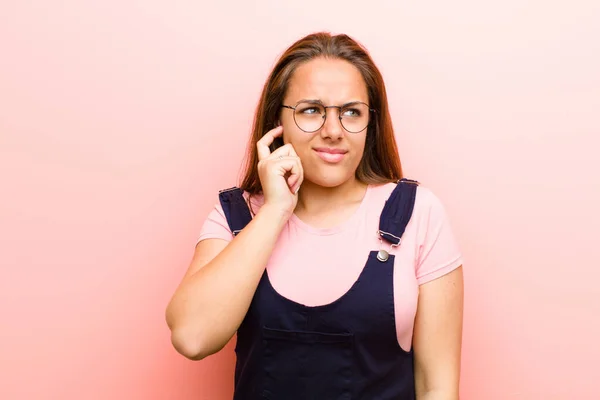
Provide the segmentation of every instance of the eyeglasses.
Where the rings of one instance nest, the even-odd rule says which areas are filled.
[[[294,106],[282,105],[282,107],[294,110],[294,120],[299,129],[308,133],[312,133],[317,131],[322,128],[325,123],[327,117],[326,108],[337,108],[339,112],[339,119],[343,128],[350,133],[359,133],[368,127],[371,112],[376,112],[376,110],[370,108],[368,104],[361,102],[353,102],[345,104],[341,106],[326,106],[318,101],[312,101],[302,100]]]

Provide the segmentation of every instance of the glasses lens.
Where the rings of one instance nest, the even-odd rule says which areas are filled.
[[[366,104],[362,103],[352,103],[342,108],[340,112],[341,122],[344,128],[348,131],[352,133],[357,133],[362,131],[368,126],[369,122],[369,108]]]
[[[323,126],[326,116],[326,112],[324,106],[318,103],[306,102],[301,102],[296,107],[294,115],[295,122],[300,129],[306,132],[316,132]],[[357,133],[366,129],[369,123],[370,113],[369,106],[363,103],[351,103],[340,109],[340,120],[345,130],[352,133]]]
[[[323,106],[317,103],[305,102],[297,104],[294,116],[296,123],[301,130],[308,132],[315,132],[321,128],[325,119],[325,110]]]

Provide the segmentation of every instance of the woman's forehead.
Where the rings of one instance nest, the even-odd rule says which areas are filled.
[[[302,99],[309,99],[318,100],[325,104],[343,104],[354,101],[368,101],[367,87],[359,70],[347,61],[335,59],[315,59],[299,66],[294,72],[291,77],[286,95],[286,99],[290,99],[294,101],[298,101]]]

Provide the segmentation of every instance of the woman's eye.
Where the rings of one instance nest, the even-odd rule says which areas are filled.
[[[316,107],[310,107],[302,110],[301,113],[306,114],[311,114],[320,113],[320,110]]]
[[[360,111],[356,109],[345,109],[343,112],[343,116],[353,117],[357,117],[361,115]]]

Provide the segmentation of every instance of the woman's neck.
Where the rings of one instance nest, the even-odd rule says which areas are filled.
[[[314,184],[308,181],[304,181],[298,195],[298,202],[295,211],[296,214],[309,215],[317,215],[332,209],[344,208],[361,202],[365,194],[368,185],[354,178],[336,187],[325,187]]]

